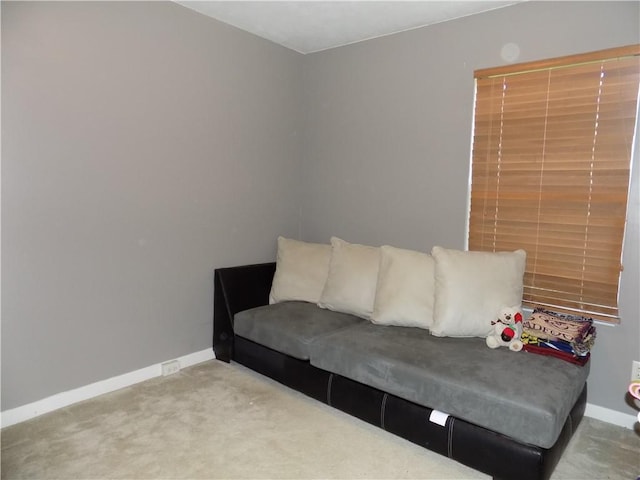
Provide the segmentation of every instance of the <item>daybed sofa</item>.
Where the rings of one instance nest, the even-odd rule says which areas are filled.
[[[511,351],[507,348],[491,350],[480,336],[436,336],[429,329],[390,324],[382,325],[356,315],[333,310],[309,301],[273,300],[275,263],[216,269],[214,275],[214,322],[213,347],[217,360],[237,362],[305,394],[431,450],[499,479],[548,479],[583,416],[586,403],[588,364],[580,366],[547,356]],[[464,304],[465,297],[453,299]],[[282,260],[279,249],[278,266]]]

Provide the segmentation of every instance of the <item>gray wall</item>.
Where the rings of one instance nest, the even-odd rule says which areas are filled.
[[[434,244],[462,248],[465,244],[474,69],[501,65],[500,48],[511,41],[521,48],[520,62],[640,42],[638,2],[528,3],[304,57],[171,3],[2,3],[2,411],[67,390],[211,346],[212,268],[273,259],[277,234],[324,242],[334,234],[351,241],[429,250]],[[623,400],[632,359],[640,359],[639,167],[636,153],[621,295],[622,325],[600,328],[591,371],[589,403],[628,413],[635,413]]]
[[[555,57],[636,43],[640,40],[639,6],[637,2],[531,2],[315,54],[303,57],[305,132],[303,182],[302,239],[326,242],[330,235],[342,236],[346,240],[376,245],[384,243],[429,251],[433,244],[462,249],[466,243],[467,198],[473,105],[473,70],[505,64],[500,52],[504,44],[516,43],[520,49],[519,62]],[[620,300],[622,324],[616,327],[600,326],[594,351],[589,396],[589,403],[635,415],[624,399],[633,359],[640,359],[639,256],[638,156],[636,152],[634,186],[631,197]]]
[[[2,3],[2,411],[67,390],[211,347],[213,267],[274,259],[276,235],[298,236],[299,194],[294,188],[300,169],[299,54],[220,23],[176,4],[154,2]]]

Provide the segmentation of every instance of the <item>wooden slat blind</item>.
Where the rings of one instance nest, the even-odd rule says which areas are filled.
[[[599,319],[615,322],[618,317],[618,291],[629,185],[631,155],[637,115],[640,74],[640,44],[582,55],[506,67],[503,72],[498,69],[476,71],[476,98],[472,164],[469,250],[493,251],[523,249],[527,251],[524,298],[525,305],[546,307],[553,310],[572,313],[580,312]]]

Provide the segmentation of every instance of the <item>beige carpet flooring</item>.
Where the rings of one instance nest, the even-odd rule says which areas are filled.
[[[185,369],[174,375],[158,378],[56,411],[1,430],[1,478],[6,479],[413,479],[486,479],[490,477],[413,444],[302,395],[240,366],[211,361]],[[553,475],[553,480],[582,479],[634,480],[640,473],[640,437],[635,432],[592,419],[585,418]]]

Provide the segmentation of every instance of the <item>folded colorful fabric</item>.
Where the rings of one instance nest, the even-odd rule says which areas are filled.
[[[531,333],[540,338],[553,339],[558,339],[570,342],[577,341],[585,338],[588,334],[593,324],[593,319],[574,315],[562,314],[549,311],[540,308],[536,308],[530,318],[523,323],[523,329]]]
[[[540,308],[536,308],[530,318],[523,322],[523,332],[521,338],[524,350],[529,352],[552,356],[580,365],[584,365],[590,357],[590,351],[594,343],[596,335],[596,329],[591,318],[555,313]]]
[[[590,357],[590,352],[585,356],[576,356],[555,350],[551,348],[535,346],[536,345],[524,345],[522,350],[529,352],[544,355],[555,357],[574,364],[582,366],[586,364]]]

